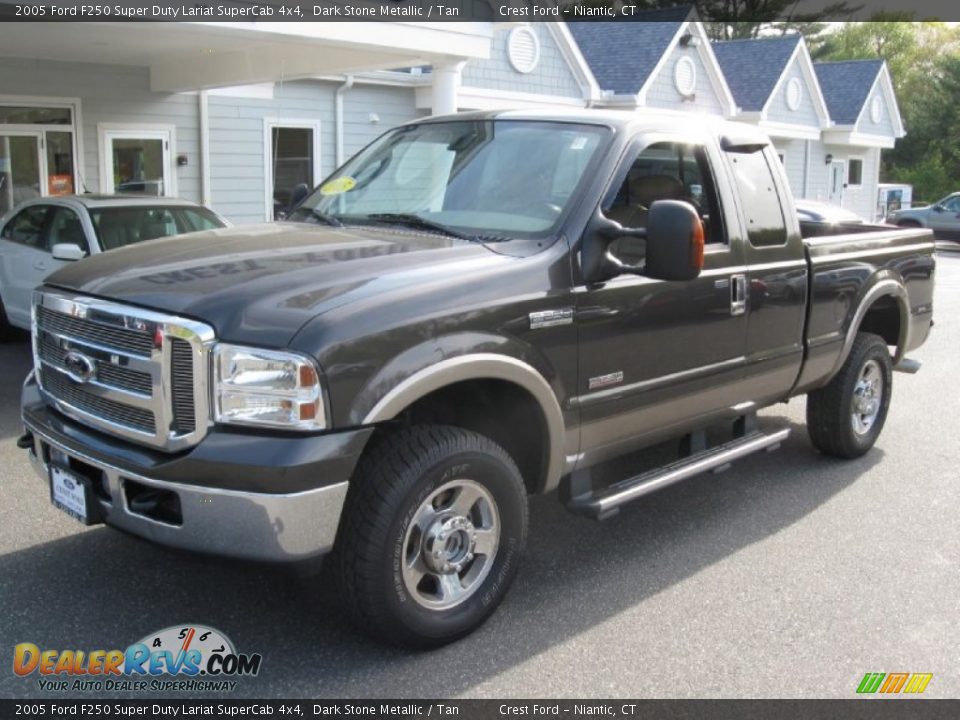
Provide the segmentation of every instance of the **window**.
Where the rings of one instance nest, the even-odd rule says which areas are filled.
[[[142,207],[106,207],[90,209],[90,216],[102,248],[108,250],[143,241],[222,226],[221,222],[210,212],[202,208],[187,208],[146,206]]]
[[[101,152],[100,162],[101,186],[107,194],[136,194],[156,196],[176,196],[176,175],[173,170],[172,154],[175,146],[174,130],[171,126],[100,123],[97,128]]]
[[[615,195],[604,203],[604,215],[628,228],[645,228],[650,206],[658,200],[684,200],[696,208],[704,224],[706,243],[723,243],[723,233],[718,220],[721,216],[707,159],[702,148],[674,143],[656,143],[644,149],[633,162]],[[611,247],[611,252],[624,263],[639,264],[645,253],[645,240],[636,238],[620,238]]]
[[[960,196],[955,196],[948,199],[939,204],[948,212],[960,213]]]
[[[16,215],[5,227],[2,235],[3,239],[37,249],[45,249],[44,227],[49,206],[43,205],[27,207]]]
[[[765,152],[760,151],[749,153],[728,153],[742,206],[749,240],[752,245],[758,247],[784,245],[787,241],[787,230],[780,197],[775,184],[774,175]]]
[[[852,158],[848,160],[848,173],[847,182],[848,186],[859,186],[862,184],[863,164],[863,160],[861,159]]]
[[[72,244],[80,247],[88,253],[86,238],[80,219],[73,210],[62,207],[53,207],[47,236],[46,249],[50,252],[55,244]]]

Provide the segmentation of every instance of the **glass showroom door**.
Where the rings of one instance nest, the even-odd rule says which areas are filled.
[[[132,131],[107,131],[104,135],[104,149],[107,165],[104,185],[107,193],[131,193],[155,196],[170,196],[176,194],[171,183],[172,174],[170,154],[170,133],[166,131]]]
[[[23,201],[43,196],[41,180],[45,174],[41,152],[41,132],[12,132],[0,131],[0,216]]]

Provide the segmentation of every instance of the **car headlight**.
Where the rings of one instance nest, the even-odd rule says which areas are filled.
[[[306,431],[326,429],[326,416],[318,368],[313,360],[304,355],[224,344],[217,344],[213,350],[215,420],[223,423],[275,427]]]

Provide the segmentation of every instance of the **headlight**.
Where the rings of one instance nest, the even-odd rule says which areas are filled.
[[[223,344],[218,344],[213,350],[214,372],[214,404],[216,421],[224,423],[276,427],[308,431],[324,429],[327,425],[318,369],[311,359],[303,355]]]

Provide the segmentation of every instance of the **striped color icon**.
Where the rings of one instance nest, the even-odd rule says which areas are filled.
[[[933,673],[866,673],[855,691],[859,694],[872,694],[876,693],[887,694],[922,694],[933,677]]]

